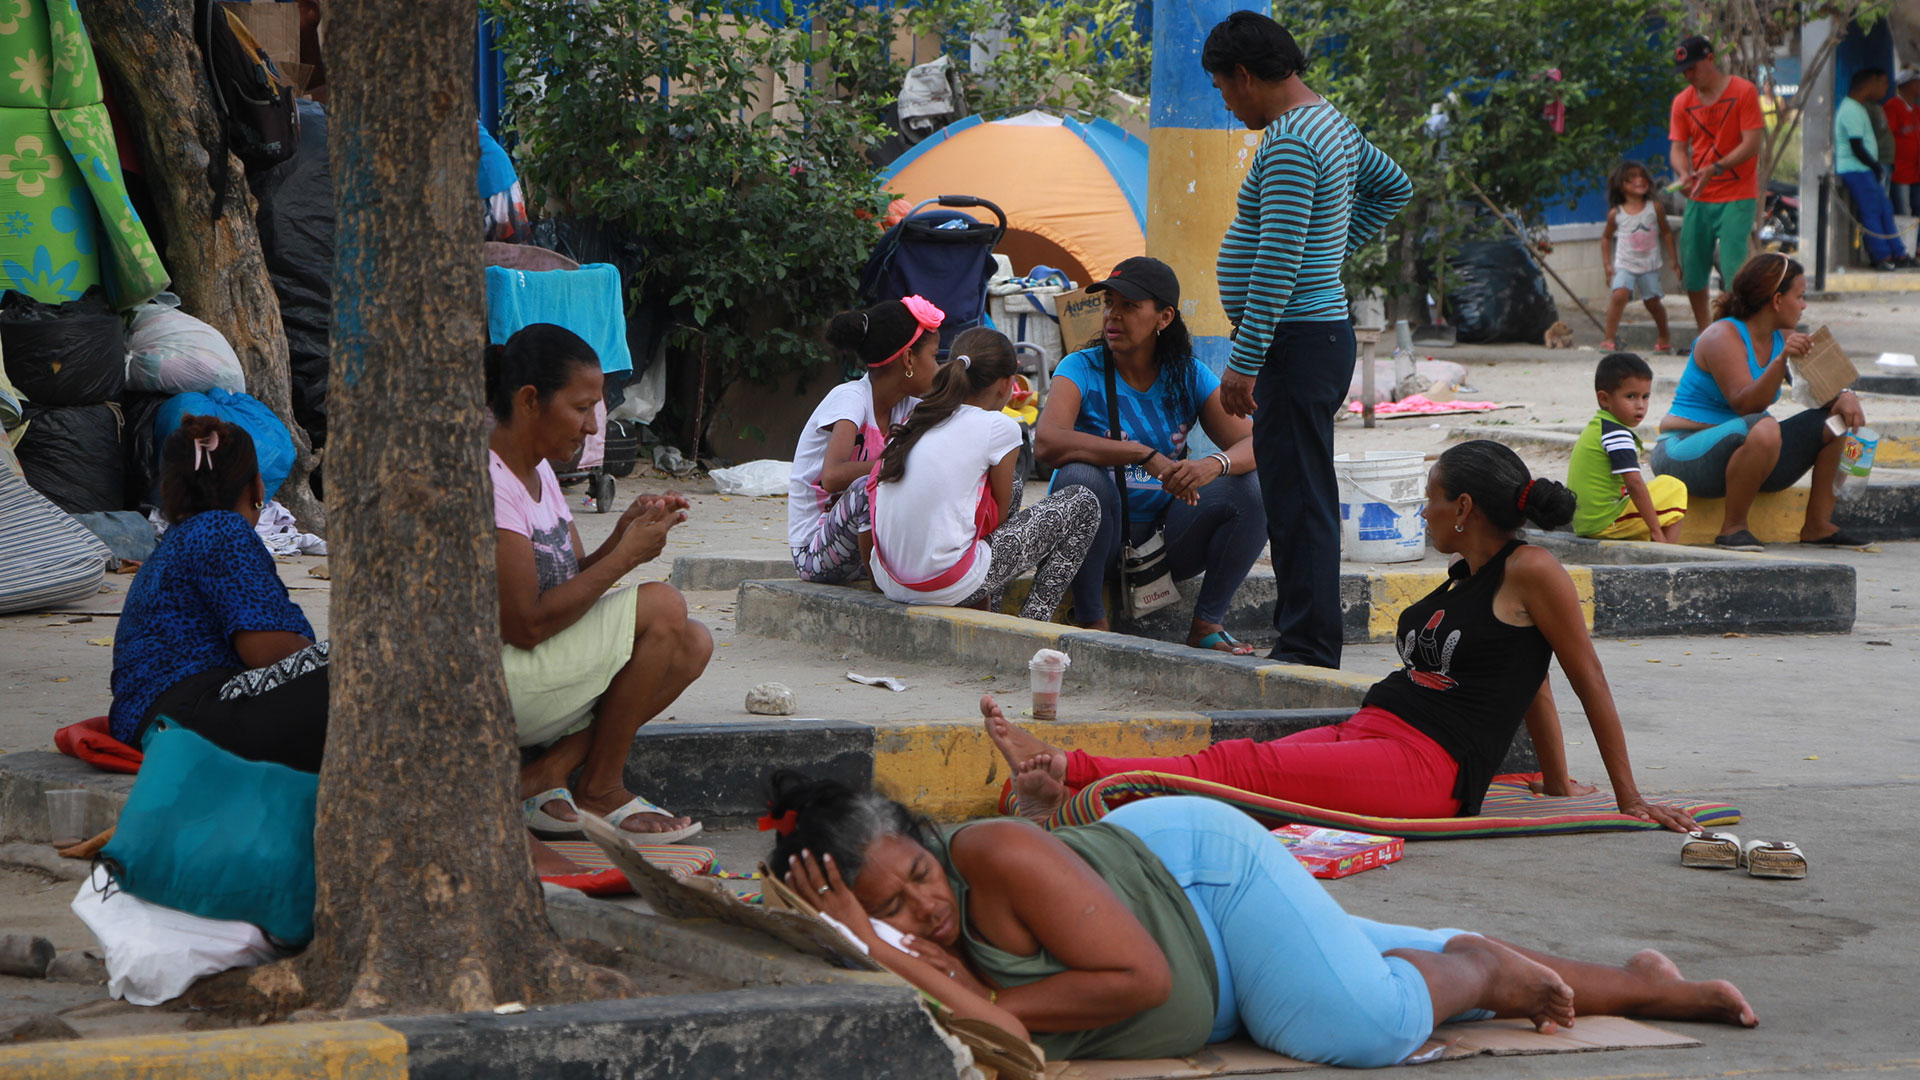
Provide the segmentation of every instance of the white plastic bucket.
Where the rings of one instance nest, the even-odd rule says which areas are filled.
[[[1422,452],[1368,451],[1358,455],[1338,455],[1334,460],[1339,494],[1343,560],[1351,562],[1400,562],[1421,560],[1426,550],[1425,527],[1421,512],[1425,499],[1427,464]]]

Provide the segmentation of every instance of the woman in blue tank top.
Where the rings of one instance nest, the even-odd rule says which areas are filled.
[[[1725,497],[1725,513],[1716,544],[1737,550],[1758,551],[1764,547],[1746,525],[1756,494],[1788,489],[1811,469],[1814,477],[1800,542],[1826,546],[1859,546],[1861,542],[1833,525],[1834,486],[1842,443],[1825,424],[1831,413],[1851,429],[1866,423],[1861,406],[1852,391],[1844,391],[1834,400],[1779,422],[1766,414],[1786,380],[1786,358],[1807,355],[1812,339],[1794,330],[1806,305],[1804,269],[1798,262],[1779,252],[1753,257],[1714,302],[1716,320],[1696,341],[1652,456],[1654,472],[1679,478],[1694,497]],[[1765,341],[1768,360],[1762,364],[1757,343]]]

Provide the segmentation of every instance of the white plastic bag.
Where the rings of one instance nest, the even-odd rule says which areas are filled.
[[[763,459],[728,468],[715,470],[710,474],[721,494],[728,495],[761,496],[787,493],[792,471],[792,462]]]
[[[110,995],[137,1005],[158,1005],[182,994],[196,979],[237,967],[252,966],[278,959],[280,954],[258,927],[246,922],[208,919],[156,905],[113,887],[110,893],[104,893],[110,879],[106,869],[96,866],[89,880],[83,883],[70,907],[95,935],[104,953]]]
[[[245,392],[244,375],[240,360],[223,335],[211,325],[157,300],[133,308],[127,339],[129,352],[126,385],[131,390],[171,393],[206,392],[216,387],[234,393]]]

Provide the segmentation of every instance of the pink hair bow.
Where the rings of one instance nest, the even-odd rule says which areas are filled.
[[[193,469],[197,471],[203,467],[211,469],[212,465],[212,455],[219,445],[219,437],[218,432],[214,431],[203,437],[197,438],[193,442],[195,454]]]
[[[915,333],[902,348],[881,362],[869,365],[873,368],[885,367],[906,354],[922,336],[929,331],[938,329],[944,321],[945,313],[933,303],[918,295],[910,295],[901,300],[918,323]]]

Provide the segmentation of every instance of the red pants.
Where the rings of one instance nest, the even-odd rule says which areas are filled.
[[[1460,803],[1452,796],[1459,769],[1453,758],[1434,741],[1384,709],[1366,707],[1342,724],[1314,729],[1266,743],[1247,739],[1225,741],[1195,754],[1173,757],[1127,758],[1095,757],[1077,749],[1069,753],[1066,784],[1075,791],[1104,776],[1139,770],[1190,776],[1273,797],[1333,810],[1383,817],[1434,818],[1457,816]]]

